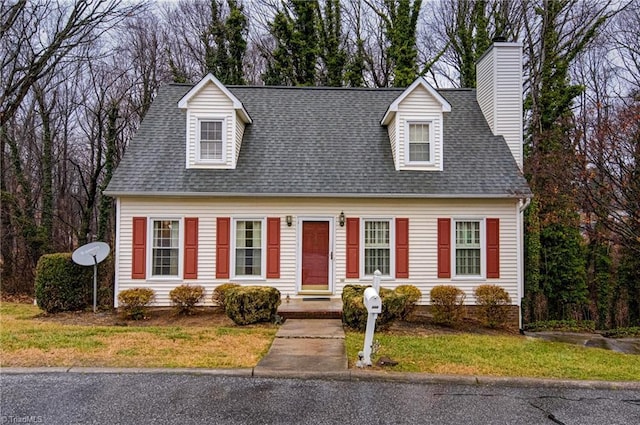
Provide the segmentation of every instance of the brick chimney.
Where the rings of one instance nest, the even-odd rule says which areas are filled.
[[[505,42],[503,38],[495,38],[493,44],[483,55],[476,64],[477,86],[476,97],[482,111],[493,133],[504,137],[520,169],[523,167],[523,110],[522,43],[512,42]]]

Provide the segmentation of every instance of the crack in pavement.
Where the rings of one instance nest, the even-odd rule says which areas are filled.
[[[548,419],[549,419],[553,422],[560,425],[566,425],[565,423],[559,420],[550,412],[540,406],[537,405],[529,401],[527,401],[528,404],[544,413]]]
[[[528,404],[532,407],[544,413],[548,419],[557,424],[562,425],[567,425],[557,418],[554,414],[531,401],[537,399],[541,400],[548,399],[556,399],[575,402],[587,402],[600,400],[618,402],[627,403],[640,406],[640,399],[616,399],[608,397],[587,397],[573,398],[561,396],[549,395],[545,395],[530,397],[523,397],[505,394],[479,394],[457,393],[433,393],[434,396],[445,396],[468,397],[506,397],[526,402]]]

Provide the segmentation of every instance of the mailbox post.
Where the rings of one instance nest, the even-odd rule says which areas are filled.
[[[372,366],[371,356],[373,341],[373,337],[375,329],[375,322],[378,316],[382,311],[382,302],[379,293],[379,284],[380,272],[376,271],[374,275],[374,287],[367,287],[364,292],[363,301],[368,313],[363,351],[359,353],[359,359],[357,363],[357,367]]]

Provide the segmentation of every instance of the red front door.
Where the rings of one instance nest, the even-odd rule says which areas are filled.
[[[314,291],[325,291],[329,290],[329,276],[330,260],[329,237],[329,221],[303,221],[302,228],[302,290]]]

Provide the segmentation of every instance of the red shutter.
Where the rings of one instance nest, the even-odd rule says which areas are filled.
[[[409,218],[395,218],[396,226],[396,232],[395,236],[396,242],[396,278],[409,278]]]
[[[185,228],[184,233],[184,279],[197,279],[198,257],[198,218],[184,218],[184,224]]]
[[[447,218],[438,218],[438,225],[437,236],[438,234],[437,248],[438,278],[450,278],[451,276],[451,219]]]
[[[267,278],[280,278],[280,237],[281,221],[279,217],[267,217],[267,272],[266,274]]]
[[[216,278],[229,278],[230,250],[230,217],[217,217],[216,234]]]
[[[146,234],[147,222],[147,217],[134,217],[133,220],[132,251],[132,279],[146,279],[146,242],[147,238]]]
[[[487,252],[486,256],[487,264],[487,271],[486,278],[500,278],[499,253],[499,219],[495,218],[486,218],[486,248]]]
[[[346,218],[346,278],[359,278],[359,244],[360,234],[359,230],[360,218]]]

